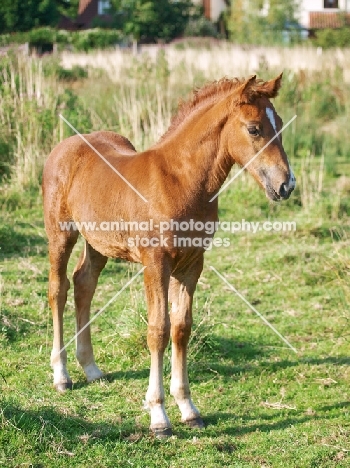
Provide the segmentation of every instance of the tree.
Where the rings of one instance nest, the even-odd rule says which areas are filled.
[[[124,34],[132,36],[136,40],[158,41],[161,40],[167,41],[182,34],[191,15],[193,5],[190,0],[173,1],[169,0],[112,0],[114,20],[114,26],[122,30]]]
[[[55,0],[2,0],[0,4],[0,33],[9,33],[19,31],[27,31],[35,27],[44,26],[48,26],[57,24],[59,13],[57,3]]]
[[[227,27],[231,39],[236,42],[245,43],[264,43],[283,39],[281,32],[285,29],[287,25],[295,23],[295,17],[298,10],[298,0],[270,0],[267,2],[263,0],[231,0],[231,6],[226,16]]]
[[[278,30],[283,30],[286,26],[286,24],[296,22],[296,13],[298,9],[299,5],[298,0],[287,0],[283,1],[279,0],[269,0],[269,7],[267,17],[267,21],[270,25]]]
[[[263,0],[231,0],[231,5],[227,17],[227,28],[230,37],[233,41],[241,43],[253,43],[261,41],[261,39],[267,26],[266,19],[261,13],[263,8]]]

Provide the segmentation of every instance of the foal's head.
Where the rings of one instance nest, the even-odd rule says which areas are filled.
[[[237,164],[248,167],[247,169],[264,189],[268,197],[273,200],[288,199],[295,186],[295,179],[282,144],[282,134],[275,135],[282,129],[282,120],[276,112],[269,99],[276,97],[281,84],[282,74],[276,78],[266,82],[259,80],[254,76],[239,85],[235,94],[236,99],[231,102],[234,107],[225,126],[227,151]],[[269,142],[274,136],[274,140]]]

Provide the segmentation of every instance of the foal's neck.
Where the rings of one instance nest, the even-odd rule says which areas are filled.
[[[233,163],[233,161],[226,149],[224,142],[222,131],[227,120],[228,115],[224,103],[221,105],[214,105],[210,104],[195,112],[193,116],[189,116],[183,124],[178,128],[167,138],[160,143],[159,148],[166,159],[172,162],[171,167],[174,173],[181,171],[185,176],[189,174],[193,187],[200,185],[203,191],[202,195],[210,199],[220,188],[228,175]]]

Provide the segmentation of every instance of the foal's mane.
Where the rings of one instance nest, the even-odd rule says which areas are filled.
[[[191,97],[187,100],[181,100],[178,107],[177,113],[172,117],[170,126],[163,136],[161,137],[161,141],[168,137],[172,133],[182,124],[187,117],[205,104],[217,101],[222,98],[231,93],[246,81],[245,80],[236,78],[233,79],[224,78],[207,84],[200,88],[194,90]]]

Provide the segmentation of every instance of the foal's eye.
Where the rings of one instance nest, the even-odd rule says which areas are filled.
[[[254,136],[258,136],[260,135],[260,131],[258,127],[248,127],[248,131],[250,135]]]

